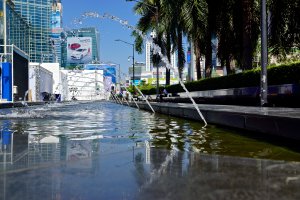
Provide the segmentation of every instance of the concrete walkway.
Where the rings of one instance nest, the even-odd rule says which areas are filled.
[[[250,107],[242,106],[220,105],[198,104],[198,106],[202,113],[208,124],[214,124],[227,126],[229,127],[242,129],[256,132],[270,134],[291,139],[300,140],[300,108],[288,108],[266,107]],[[193,120],[202,121],[196,110],[192,104],[180,103],[164,103],[150,102],[155,112],[179,117]],[[151,110],[147,103],[143,102],[138,102],[139,107],[142,109],[151,111]],[[129,105],[132,107],[137,107],[133,102]]]

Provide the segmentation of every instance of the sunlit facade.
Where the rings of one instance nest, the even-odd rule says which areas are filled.
[[[14,45],[21,50],[27,54],[29,54],[29,45],[28,47],[29,41],[29,26],[27,22],[16,12],[14,10],[14,5],[10,2],[12,1],[6,1],[6,11],[5,13],[3,9],[3,0],[0,0],[0,45],[3,45],[4,45],[4,39],[6,39],[6,45]],[[1,46],[1,51],[0,53],[4,53],[4,51],[3,46]],[[6,35],[5,32],[5,27],[4,29],[5,23],[6,25]],[[6,16],[5,18],[4,15],[6,12]],[[4,21],[6,17],[6,23]]]
[[[14,6],[15,11],[21,15],[29,24],[30,28],[30,39],[29,46],[30,62],[54,62],[54,55],[52,47],[51,36],[51,28],[50,30],[51,25],[52,7],[53,0],[13,0]]]
[[[51,33],[52,47],[54,54],[54,58],[56,63],[61,63],[61,51],[62,45],[61,35],[63,31],[62,24],[62,5],[59,0],[54,0],[53,2],[52,9],[51,28]]]

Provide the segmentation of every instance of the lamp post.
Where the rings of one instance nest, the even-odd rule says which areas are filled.
[[[267,42],[267,23],[266,4],[266,0],[261,0],[261,80],[260,85],[261,89],[260,94],[260,102],[261,106],[266,106],[268,103],[267,97],[268,93],[267,76],[267,65],[268,61]]]
[[[155,30],[156,28],[156,33],[157,35],[158,25],[158,7],[156,6],[151,5],[147,3],[137,0],[125,0],[128,2],[135,2],[143,4],[151,8],[154,8],[155,10],[155,11],[154,13],[151,9],[150,11],[155,14],[156,25]],[[157,71],[156,76],[157,82],[156,87],[157,85],[156,92],[157,98],[159,95],[159,67],[157,64]]]
[[[134,84],[135,78],[135,72],[134,68],[135,70],[134,57],[134,53],[135,49],[134,51],[135,47],[133,43],[131,43],[118,39],[117,39],[114,41],[121,42],[122,42],[132,46],[132,55],[133,65],[132,63],[133,69],[133,80],[132,84]]]

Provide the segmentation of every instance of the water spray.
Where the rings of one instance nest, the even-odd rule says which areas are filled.
[[[72,22],[75,24],[82,24],[84,19],[90,18],[105,19],[109,19],[115,21],[119,23],[123,26],[134,31],[138,34],[145,40],[150,42],[153,46],[154,53],[160,55],[161,59],[166,63],[166,67],[170,70],[171,68],[174,72],[175,70],[171,65],[167,57],[163,55],[160,47],[154,43],[152,38],[147,37],[143,32],[128,24],[128,21],[120,19],[121,18],[105,13],[103,14],[105,15],[101,15],[97,12],[86,12],[81,15],[82,18],[76,19]],[[192,103],[203,121],[205,125],[204,127],[208,125],[204,117],[199,108],[192,97],[191,96],[180,77],[179,78],[179,82],[190,99],[191,99]]]

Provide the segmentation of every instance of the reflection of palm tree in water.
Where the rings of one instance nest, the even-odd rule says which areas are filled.
[[[151,185],[154,181],[158,180],[161,176],[166,173],[173,168],[170,166],[174,161],[175,156],[178,155],[177,148],[174,148],[171,139],[170,131],[171,125],[170,127],[171,118],[168,117],[167,119],[164,119],[158,123],[154,122],[155,126],[152,129],[151,133],[156,134],[160,130],[158,126],[165,125],[165,129],[168,132],[164,132],[166,139],[168,143],[168,149],[172,150],[160,150],[149,147],[150,155],[150,172],[146,170],[143,162],[140,162],[145,158],[141,159],[138,157],[142,156],[137,154],[136,159],[135,165],[136,169],[136,178],[141,190],[146,188]],[[182,155],[177,158],[175,163],[178,165],[178,163],[182,163],[183,157]],[[182,170],[182,168],[179,169],[176,165],[176,170]],[[176,174],[180,174],[180,172],[175,172]]]

